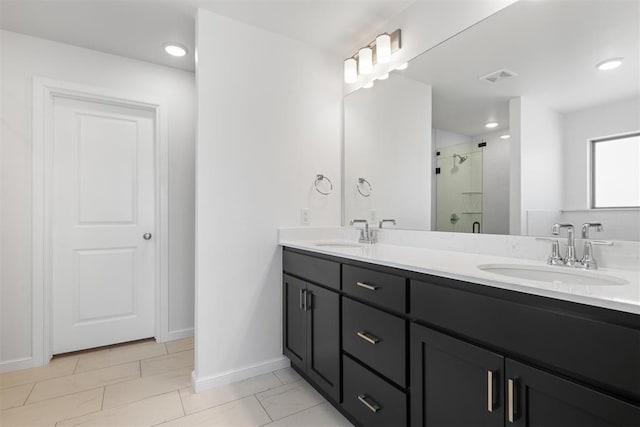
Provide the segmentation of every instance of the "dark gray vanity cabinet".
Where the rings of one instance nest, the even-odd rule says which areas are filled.
[[[595,427],[640,426],[640,408],[608,395],[552,374],[512,360],[508,359],[505,362],[506,381],[505,385],[507,424],[516,427]]]
[[[284,249],[284,352],[298,371],[329,397],[335,407],[357,425],[431,427],[455,426],[589,427],[627,426],[640,427],[640,316],[466,282],[297,250]]]
[[[290,269],[307,277],[299,278],[286,273],[283,276],[283,351],[295,367],[306,374],[316,385],[337,402],[340,396],[340,297],[338,293],[325,287],[310,282],[314,279],[331,280],[331,276],[322,271],[318,277],[313,270],[301,270],[298,263]],[[296,261],[301,259],[313,266],[317,265],[314,260],[300,255],[304,258],[295,257]],[[339,279],[331,283],[339,288]],[[285,272],[288,265],[285,257]],[[321,265],[327,265],[322,261]]]
[[[410,333],[411,349],[411,426],[456,426],[499,427],[504,425],[505,415],[503,386],[504,380],[504,357],[497,354],[456,339],[419,325],[412,324]]]

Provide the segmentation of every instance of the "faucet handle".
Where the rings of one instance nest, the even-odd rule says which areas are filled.
[[[383,220],[379,221],[379,229],[381,229],[383,228],[383,224],[387,222],[392,224],[395,225],[396,225],[396,220],[394,219],[381,219]]]
[[[589,231],[592,227],[593,228],[598,232],[602,232],[604,229],[602,223],[598,222],[587,222],[582,225],[581,230],[583,240],[584,239],[588,239],[589,237]]]

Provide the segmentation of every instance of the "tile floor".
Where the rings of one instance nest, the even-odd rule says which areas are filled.
[[[289,368],[256,377],[198,394],[193,393],[191,386],[191,372],[193,368],[193,340],[189,338],[162,344],[150,340],[56,357],[48,366],[0,374],[0,427],[27,426],[175,426],[319,426],[350,426],[351,424],[293,370]]]

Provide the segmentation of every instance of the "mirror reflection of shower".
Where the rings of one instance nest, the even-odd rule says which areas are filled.
[[[434,219],[432,229],[439,231],[470,233],[509,234],[509,139],[501,137],[508,133],[508,129],[472,136],[435,128],[433,133],[434,147],[434,165],[435,169],[433,195],[434,193],[432,215]]]

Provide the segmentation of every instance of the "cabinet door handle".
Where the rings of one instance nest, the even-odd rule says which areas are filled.
[[[518,413],[517,390],[518,384],[517,379],[508,379],[508,421],[513,424],[518,417]]]
[[[299,289],[299,308],[302,310],[304,310],[303,301],[303,290],[301,289]]]
[[[307,311],[307,290],[302,290],[302,310]]]
[[[311,292],[305,291],[305,311],[312,309],[313,295],[313,293]]]
[[[374,291],[378,289],[378,287],[366,283],[360,282],[356,282],[356,285],[360,287],[364,288],[368,290]]]
[[[370,410],[375,413],[379,411],[381,408],[378,404],[365,394],[359,394],[357,397],[360,402],[364,405]]]
[[[380,339],[367,333],[363,331],[357,331],[357,336],[371,344],[376,344],[381,341],[380,340]]]
[[[495,403],[494,384],[496,376],[493,371],[489,370],[487,373],[487,408],[488,412],[493,412],[494,406],[495,408]]]

